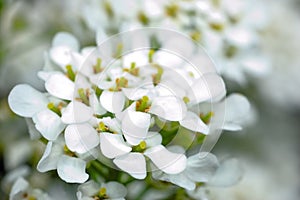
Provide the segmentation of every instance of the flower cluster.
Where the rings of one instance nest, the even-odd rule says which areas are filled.
[[[46,93],[41,92],[28,85],[23,84],[15,86],[11,92],[8,99],[10,107],[16,114],[28,118],[29,123],[33,125],[39,134],[34,136],[44,142],[46,146],[44,153],[37,165],[38,172],[46,172],[52,170],[56,170],[60,178],[68,183],[85,183],[79,187],[77,195],[78,199],[120,199],[126,195],[126,185],[134,180],[147,179],[160,180],[170,182],[188,190],[194,190],[202,184],[211,181],[220,167],[217,159],[214,155],[203,150],[198,153],[190,154],[189,150],[199,149],[202,143],[207,146],[206,139],[223,129],[230,130],[240,130],[243,120],[248,113],[250,105],[245,97],[239,94],[232,94],[227,97],[224,83],[221,77],[214,71],[206,71],[200,72],[177,56],[164,50],[168,45],[154,36],[156,42],[153,47],[153,37],[144,38],[149,44],[149,48],[130,52],[125,51],[127,41],[112,39],[112,45],[107,46],[87,47],[80,50],[79,43],[75,37],[68,33],[57,33],[54,38],[50,49],[45,55],[45,68],[37,74],[45,83]],[[226,115],[222,110],[226,100]],[[200,56],[191,54],[191,58]],[[202,63],[202,68],[209,64]]]
[[[109,35],[124,31],[142,27],[162,27],[177,30],[190,36],[190,38],[202,44],[208,52],[214,59],[218,72],[228,79],[243,85],[247,83],[249,74],[255,77],[262,77],[269,73],[271,65],[269,59],[263,53],[261,42],[261,33],[268,24],[267,10],[261,2],[244,1],[236,0],[214,0],[210,1],[204,0],[195,0],[182,1],[174,0],[170,1],[166,0],[145,2],[140,2],[139,0],[131,1],[130,3],[121,1],[92,1],[84,6],[82,14],[87,24],[90,28],[98,33],[98,39],[101,40]],[[101,27],[97,26],[102,23]]]

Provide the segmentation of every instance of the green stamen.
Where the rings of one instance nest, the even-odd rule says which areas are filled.
[[[54,112],[58,115],[61,116],[61,110],[57,107],[53,104],[55,103],[50,102],[47,106],[47,108]]]
[[[67,65],[66,68],[67,72],[67,76],[70,80],[75,81],[75,77],[76,75],[73,70],[71,65]]]
[[[146,150],[147,145],[145,141],[141,141],[138,145],[132,147],[132,152],[142,152],[140,153],[144,152],[145,148]]]
[[[93,67],[93,70],[95,74],[99,73],[103,71],[103,68],[101,66],[102,60],[99,58],[97,58],[97,62],[96,63]]]
[[[150,104],[151,105],[149,101],[149,98],[147,96],[143,96],[142,99],[138,100],[136,103],[136,111],[144,112],[148,112],[150,108]]]
[[[113,56],[116,58],[120,58],[122,54],[123,50],[123,44],[121,43],[120,42],[117,46],[115,55]]]
[[[212,116],[213,118],[214,113],[213,112],[209,112],[206,114],[201,113],[200,116],[201,120],[206,124],[210,123]]]
[[[93,84],[92,88],[95,92],[96,96],[99,98],[103,91],[104,90],[101,90],[98,86],[94,85]]]
[[[140,22],[144,25],[148,25],[150,23],[150,19],[148,18],[144,12],[139,12],[137,16],[137,17],[139,21]]]
[[[153,56],[155,52],[153,49],[151,49],[148,54],[148,61],[149,63],[153,63]]]
[[[183,100],[186,104],[190,102],[190,99],[189,98],[185,96],[184,98],[183,96]]]
[[[163,68],[160,66],[156,64],[156,65],[153,66],[157,68],[157,73],[152,75],[153,82],[155,86],[159,84],[163,73]]]
[[[198,31],[194,31],[190,33],[190,37],[194,40],[198,42],[201,40],[201,33]]]
[[[224,24],[215,22],[211,22],[210,25],[210,27],[214,30],[219,32],[223,31],[224,27]]]
[[[109,1],[105,1],[103,5],[104,7],[104,9],[107,15],[112,18],[114,17],[114,12],[112,7]]]
[[[85,104],[89,106],[89,96],[88,98],[89,94],[88,96],[89,93],[87,89],[86,92],[83,88],[79,88],[81,89],[78,89],[78,93],[81,101]]]
[[[166,15],[172,17],[172,18],[176,18],[178,14],[179,10],[179,6],[175,4],[170,4],[172,5],[169,5],[165,7],[165,11]]]

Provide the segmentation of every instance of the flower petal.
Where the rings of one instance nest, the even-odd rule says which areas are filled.
[[[8,97],[8,101],[9,105],[13,112],[21,116],[26,117],[31,117],[35,114],[42,110],[47,108],[48,100],[45,95],[36,90],[30,86],[25,84],[21,84],[14,87],[10,93]]]
[[[38,163],[37,166],[37,170],[40,172],[44,172],[56,169],[57,167],[57,163],[60,157],[63,153],[63,148],[60,144],[54,143],[50,141],[49,143],[48,141],[46,148],[42,157]]]
[[[187,177],[196,182],[206,182],[212,178],[212,177],[215,173],[219,165],[217,158],[213,154],[202,152],[204,153],[197,154],[189,157],[187,163],[187,168],[185,172],[187,176]]]
[[[137,145],[143,140],[146,138],[147,134],[150,124],[150,120],[151,118],[150,114],[128,110],[125,115],[122,121],[122,130],[125,137],[125,138],[129,144],[133,145]]]
[[[61,121],[60,117],[57,114],[50,110],[46,109],[42,111],[33,116],[33,121],[35,124],[36,129],[48,140],[56,140],[59,134],[64,130],[65,126]]]
[[[186,114],[187,110],[185,103],[180,99],[174,96],[166,96],[162,97],[156,97],[153,101],[150,109],[149,112],[150,113],[157,115],[157,116],[170,121],[179,121],[183,119]]]
[[[108,111],[114,113],[120,112],[123,110],[125,102],[125,97],[123,93],[121,92],[115,92],[107,91],[103,91],[100,97],[100,102],[103,107]]]
[[[127,191],[126,187],[121,184],[117,182],[111,181],[113,182],[109,182],[101,185],[101,187],[107,188],[106,189],[106,193],[109,197],[111,199],[116,199],[123,198],[127,195]]]
[[[183,154],[172,153],[163,146],[161,145],[157,145],[159,146],[152,147],[144,152],[145,155],[150,158],[150,159],[159,169],[168,174],[177,174],[183,171],[186,167],[186,162],[187,160],[185,155]]]
[[[71,101],[73,102],[69,103],[67,107],[62,111],[62,115],[61,119],[63,123],[68,124],[79,123],[83,123],[88,121],[92,118],[93,114],[93,110],[89,107],[82,103],[77,101]]]
[[[197,103],[210,100],[211,101],[217,101],[224,97],[226,93],[225,85],[222,78],[218,75],[214,73],[210,73],[204,75],[198,79],[195,80],[190,89],[187,93],[187,97],[189,98],[190,102],[194,104]]]
[[[130,146],[127,145],[124,141],[122,137],[122,135],[107,133],[103,132],[101,133],[100,134],[100,145],[101,151],[103,154],[105,156],[111,159],[121,155],[123,155],[130,152],[132,150]]]
[[[246,97],[240,94],[235,93],[233,94],[232,94],[226,98],[226,104],[225,123],[223,129],[227,130],[231,130],[233,131],[242,129],[241,125],[245,122],[247,121],[250,109],[250,104]]]
[[[67,100],[72,100],[74,95],[74,89],[75,85],[68,77],[61,73],[56,73],[51,75],[50,75],[46,82],[45,83],[45,87],[48,92],[52,95],[59,98]]]
[[[66,65],[71,64],[72,60],[72,53],[71,55],[72,49],[70,47],[66,46],[55,46],[57,47],[52,47],[49,52],[49,55],[52,60],[63,69]]]
[[[217,170],[215,174],[209,182],[208,184],[212,186],[223,187],[231,186],[235,184],[241,180],[243,174],[243,170],[238,160],[234,158],[232,158],[227,160],[226,160],[220,164],[220,166]]]
[[[89,175],[85,172],[86,162],[78,158],[71,157],[64,155],[62,155],[59,160],[57,164],[57,171],[60,178],[68,183],[84,183],[89,177]]]
[[[128,173],[132,176],[137,179],[144,179],[146,176],[146,161],[144,156],[140,153],[131,153],[115,158],[113,161],[120,169]]]
[[[162,140],[162,137],[160,133],[156,132],[149,132],[148,131],[147,136],[145,140],[147,147],[153,147],[161,144]]]
[[[199,116],[192,112],[187,112],[187,113],[184,119],[180,121],[180,125],[190,130],[198,132],[205,134],[208,134],[209,130],[208,126],[201,120]]]
[[[96,114],[101,115],[106,113],[106,111],[101,105],[95,93],[94,93],[90,95],[89,98],[90,105],[93,110],[93,113]]]
[[[74,124],[67,126],[66,130],[65,131],[65,139],[67,147],[72,151],[76,152],[80,154],[86,153],[99,144],[99,138],[96,130],[90,125],[86,123],[84,124]]]
[[[156,179],[164,181],[170,182],[184,188],[188,190],[194,190],[196,186],[195,182],[189,179],[184,173],[175,174],[173,174],[158,173],[156,173],[160,171],[154,171],[152,174],[153,178]]]
[[[77,39],[71,34],[66,32],[60,32],[56,34],[53,39],[52,44],[53,47],[58,46],[67,46],[73,50],[76,51],[78,51],[79,47],[79,43]]]

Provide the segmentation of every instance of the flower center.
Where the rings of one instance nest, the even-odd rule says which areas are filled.
[[[147,96],[143,96],[141,99],[136,102],[136,111],[144,112],[148,112],[150,110],[151,104],[151,103],[148,97]]]
[[[141,141],[138,145],[132,147],[132,152],[140,152],[140,153],[144,152],[147,146],[146,142],[145,141]]]

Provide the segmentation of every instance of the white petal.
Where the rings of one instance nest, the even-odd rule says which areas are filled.
[[[144,156],[140,153],[131,153],[115,158],[113,161],[120,169],[128,173],[132,176],[137,179],[144,179],[146,176],[146,161]]]
[[[224,187],[233,185],[240,181],[242,177],[243,173],[243,170],[238,160],[233,158],[226,160],[222,163],[213,177],[209,182],[209,185],[220,187]]]
[[[79,200],[83,200],[86,199],[81,197],[89,197],[95,195],[99,190],[99,184],[92,180],[91,180],[87,182],[78,186],[78,189],[77,196]]]
[[[122,137],[122,135],[107,133],[104,132],[100,133],[100,145],[101,151],[103,154],[105,156],[109,158],[114,158],[118,156],[123,155],[131,151],[132,150],[124,141]]]
[[[89,98],[90,105],[93,110],[93,113],[96,114],[101,115],[105,113],[106,113],[106,111],[101,105],[95,93],[94,93],[90,95]]]
[[[89,121],[92,117],[93,116],[93,112],[91,108],[80,102],[76,101],[72,101],[72,102],[68,104],[68,105],[62,112],[62,116],[61,118],[62,122],[66,124],[81,123]]]
[[[187,164],[187,168],[185,172],[187,176],[188,177],[192,180],[196,182],[206,182],[212,178],[212,177],[215,173],[219,165],[218,162],[217,158],[213,154],[207,153],[202,153],[194,155],[188,158]]]
[[[205,134],[208,134],[209,129],[207,125],[201,120],[199,116],[192,112],[187,112],[187,113],[184,119],[180,121],[180,125],[190,130],[198,132]]]
[[[68,183],[84,183],[89,177],[89,175],[85,172],[86,162],[78,158],[71,157],[64,155],[60,157],[60,158],[57,165],[57,171],[60,178]]]
[[[144,96],[148,96],[149,90],[150,89],[146,89],[137,87],[138,88],[122,88],[122,90],[126,97],[131,100],[138,100],[142,98]]]
[[[70,47],[66,46],[55,46],[57,47],[52,47],[49,52],[49,55],[52,60],[64,70],[66,65],[71,64],[72,60],[72,56],[71,53],[72,51]]]
[[[111,181],[113,182],[109,182],[105,184],[103,184],[100,186],[106,188],[106,193],[109,197],[111,199],[117,199],[125,197],[127,195],[127,191],[126,187],[121,184],[117,182]]]
[[[117,92],[103,91],[100,97],[100,102],[103,107],[108,111],[114,113],[120,112],[123,110],[125,102],[125,97],[123,93],[121,92]]]
[[[63,153],[63,147],[60,145],[56,143],[50,142],[48,142],[46,148],[42,157],[38,163],[37,166],[37,170],[40,172],[44,172],[56,169],[57,167],[57,163],[60,157]]]
[[[185,103],[180,99],[174,96],[166,96],[164,97],[158,97],[153,100],[149,113],[151,113],[157,115],[157,116],[170,121],[179,121],[183,119],[186,114],[187,110]]]
[[[45,87],[48,92],[52,95],[59,98],[67,100],[72,100],[74,96],[74,89],[75,85],[68,77],[61,73],[56,73],[49,76],[49,77],[45,83]]]
[[[52,46],[67,46],[71,48],[72,50],[77,51],[78,51],[79,47],[79,43],[77,39],[71,34],[66,32],[58,32],[54,37],[52,42]]]
[[[184,188],[188,190],[192,190],[195,189],[196,185],[194,181],[190,180],[184,173],[174,174],[175,175],[170,174],[166,174],[164,173],[160,174],[157,176],[156,177],[154,172],[153,175],[153,177],[160,180],[170,182]]]
[[[33,118],[32,118],[35,124],[36,129],[48,140],[56,140],[59,134],[64,130],[65,126],[61,121],[60,117],[57,114],[50,110],[46,109],[42,111],[33,116]]]
[[[149,132],[148,131],[147,136],[145,140],[147,147],[151,147],[155,146],[160,145],[162,141],[162,137],[160,133],[156,132]]]
[[[90,125],[86,123],[84,124],[75,124],[67,126],[66,130],[65,131],[65,139],[67,147],[72,151],[76,152],[80,154],[86,153],[99,144],[99,137],[96,130]]]
[[[197,103],[210,100],[213,101],[217,101],[224,97],[226,93],[225,85],[221,77],[218,75],[214,73],[210,73],[204,75],[195,81],[192,85],[190,89],[187,94],[187,96],[191,102],[192,103]]]
[[[159,145],[157,146],[156,146],[146,150],[144,154],[151,159],[151,160],[159,169],[168,174],[177,174],[183,171],[186,167],[186,162],[187,160],[185,155],[181,154],[173,153],[167,150],[164,146],[160,145]]]
[[[23,178],[21,177],[16,180],[16,181],[13,185],[10,192],[9,198],[10,200],[14,200],[18,197],[16,196],[21,192],[25,192],[29,187],[29,183]]]
[[[127,54],[122,57],[124,67],[130,68],[131,64],[132,63],[134,62],[135,63],[137,67],[143,66],[148,64],[148,56],[149,50],[141,50],[137,51],[134,51]]]
[[[30,86],[28,85],[22,84],[14,87],[10,93],[8,97],[8,101],[9,105],[13,112],[21,116],[26,117],[31,117],[35,114],[42,110],[47,108],[48,100],[45,95],[36,90]]]
[[[250,108],[250,104],[247,98],[244,96],[240,94],[235,93],[230,95],[226,98],[226,106],[225,121],[228,122],[235,123],[239,124],[239,123],[243,122],[243,120],[247,119],[247,115],[249,114]]]
[[[145,139],[150,125],[150,118],[151,118],[150,114],[145,113],[141,112],[131,111],[129,110],[125,115],[122,121],[122,130],[125,137],[125,138],[129,144],[134,145],[138,145],[141,141]]]

